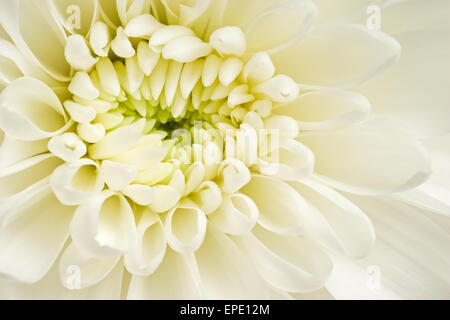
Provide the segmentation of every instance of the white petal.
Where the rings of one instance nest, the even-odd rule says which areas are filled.
[[[259,84],[252,88],[252,92],[257,93],[262,93],[265,97],[270,99],[275,102],[284,103],[290,102],[294,100],[298,97],[300,91],[299,86],[295,83],[293,79],[283,74],[279,74],[274,77]]]
[[[383,119],[374,119],[365,123],[341,130],[305,134],[297,139],[313,151],[315,158],[315,173],[320,180],[336,188],[349,192],[361,194],[378,194],[405,191],[411,189],[424,182],[430,174],[430,161],[423,147],[414,139],[407,134],[396,124]]]
[[[308,93],[301,95],[295,100],[288,104],[282,105],[274,110],[274,113],[290,116],[298,121],[300,130],[326,130],[339,128],[363,121],[368,117],[371,109],[371,105],[368,99],[361,95],[350,92],[336,91],[319,91]]]
[[[205,175],[205,168],[203,163],[201,162],[195,162],[186,170],[184,174],[186,179],[185,188],[185,195],[189,194],[197,188],[204,179]]]
[[[134,146],[139,139],[141,138],[141,134],[136,126],[130,125],[128,126],[124,126],[112,131],[106,135],[103,139],[96,143],[92,145],[88,148],[90,157],[94,159],[109,158],[126,150]]]
[[[222,63],[222,64],[219,71],[219,80],[223,85],[227,86],[231,84],[238,76],[240,74],[243,67],[243,63],[240,59],[232,57],[227,59]]]
[[[102,57],[107,57],[108,55],[109,47],[111,39],[111,35],[109,27],[105,23],[101,21],[97,21],[92,27],[90,34],[89,42],[92,49],[97,56]]]
[[[105,181],[108,186],[110,190],[115,191],[122,190],[132,182],[135,178],[139,170],[136,167],[115,162],[107,160],[103,160],[101,165],[102,171]]]
[[[162,263],[155,273],[149,276],[133,276],[128,291],[128,299],[158,299],[162,300],[185,299],[200,299],[198,286],[198,282],[190,269],[185,256],[168,249]]]
[[[94,58],[91,54],[88,46],[84,38],[80,35],[75,34],[68,37],[67,40],[64,52],[64,56],[72,68],[79,70],[88,71],[95,65],[99,58]]]
[[[149,36],[159,29],[163,27],[163,26],[156,18],[149,14],[144,14],[131,19],[128,23],[125,28],[125,34],[129,37],[138,37]]]
[[[54,137],[49,141],[48,146],[49,151],[62,159],[66,162],[72,162],[81,158],[85,154],[87,150],[86,146],[75,133],[66,133],[59,136]]]
[[[279,137],[288,139],[292,139],[297,137],[299,133],[298,125],[294,119],[288,116],[273,115],[265,120],[264,123],[265,129],[270,131],[274,130],[278,131]]]
[[[190,29],[186,27],[177,25],[170,25],[162,28],[156,31],[151,37],[149,43],[150,47],[155,49],[160,47],[166,44],[171,40],[186,36],[195,36],[194,32]]]
[[[65,130],[67,126],[65,120],[64,110],[57,96],[47,85],[40,81],[32,78],[19,78],[13,82],[6,88],[2,92],[0,96],[0,127],[10,136],[17,139],[29,141],[42,139],[54,136]]]
[[[371,222],[364,212],[349,200],[332,189],[325,186],[312,180],[308,179],[299,183],[290,183],[309,203],[313,214],[305,215],[307,225],[305,237],[309,237],[330,248],[353,258],[361,258],[368,254],[372,248],[375,242],[375,230]]]
[[[208,226],[208,230],[202,247],[195,253],[199,275],[204,293],[206,299],[223,299],[227,300],[244,299],[267,299],[268,295],[263,281],[256,273],[247,257],[233,242],[233,241],[214,227]]]
[[[165,45],[161,55],[166,59],[171,59],[181,63],[187,63],[192,62],[197,59],[209,55],[212,51],[212,47],[195,36],[182,36],[184,37],[177,38],[170,41]]]
[[[69,224],[73,212],[73,208],[61,205],[59,201],[52,195],[50,188],[47,187],[34,199],[20,209],[19,217],[7,225],[2,227],[0,234],[0,273],[5,276],[13,278],[25,283],[33,283],[41,279],[47,273],[54,262],[67,239],[69,234]]]
[[[81,138],[85,141],[89,143],[96,143],[100,141],[104,138],[105,134],[105,129],[103,125],[101,124],[95,124],[85,123],[83,122],[78,124],[77,128],[77,132],[80,137]]]
[[[276,177],[288,181],[296,181],[304,179],[308,177],[313,173],[314,165],[314,154],[307,147],[295,140],[287,140],[281,141],[279,147],[272,151],[270,158],[274,156],[279,159],[269,159],[269,164],[266,166],[262,165],[260,168],[261,173]],[[270,164],[271,160],[275,163]]]
[[[93,195],[99,192],[103,189],[105,181],[96,162],[89,159],[80,159],[69,164],[65,164],[55,169],[51,177],[50,183],[54,193],[60,202],[66,205],[78,205],[88,200]]]
[[[114,52],[116,54],[120,57],[125,58],[129,58],[135,55],[136,52],[127,36],[124,31],[122,27],[119,27],[116,31],[116,36],[111,42],[111,48]]]
[[[88,123],[92,121],[96,116],[96,110],[93,108],[88,106],[84,106],[82,105],[69,100],[68,100],[64,102],[64,106],[71,118],[73,120],[80,123]]]
[[[144,209],[141,217],[137,225],[138,235],[139,238],[138,247],[125,255],[125,265],[128,271],[134,275],[147,276],[154,273],[162,262],[166,252],[166,241],[163,227],[159,218],[156,214],[152,212],[148,209]]]
[[[90,77],[86,72],[77,72],[72,79],[68,89],[71,93],[76,95],[84,99],[91,100],[95,99],[99,97],[99,93],[98,89],[94,86]]]
[[[450,115],[448,106],[450,102],[450,93],[447,89],[446,82],[447,76],[450,71],[450,62],[446,58],[450,53],[450,46],[448,42],[442,40],[450,37],[450,29],[420,30],[403,33],[395,36],[402,47],[402,56],[399,61],[385,72],[357,90],[363,94],[371,101],[373,114],[392,117],[401,122],[419,137],[431,137],[444,134],[450,131],[449,119]]]
[[[243,71],[243,76],[245,81],[254,82],[259,83],[268,80],[274,76],[275,72],[275,67],[272,62],[270,56],[265,52],[259,52],[255,53],[245,65]]]
[[[57,23],[48,7],[48,4],[38,0],[32,0],[24,2],[13,0],[1,1],[0,16],[0,20],[2,25],[13,40],[17,47],[24,55],[54,78],[61,81],[69,81],[70,65],[65,61],[64,50],[64,46],[66,43],[66,37],[63,28]]]
[[[252,230],[256,223],[258,218],[259,212],[257,207],[253,200],[241,193],[234,193],[225,197],[220,207],[214,212],[208,216],[208,219],[214,223],[218,229],[225,233],[236,235],[243,235],[248,233]]]
[[[96,69],[98,73],[98,78],[103,89],[109,94],[115,96],[119,96],[121,88],[118,76],[114,67],[114,66],[109,58],[101,58],[96,65]]]
[[[150,49],[148,45],[149,44],[144,41],[140,41],[137,47],[137,57],[139,66],[144,74],[148,76],[151,74],[157,63],[160,58],[161,53],[157,53]]]
[[[202,72],[202,82],[205,87],[208,87],[212,85],[216,79],[219,73],[221,66],[223,62],[221,58],[214,54],[210,54],[205,60],[205,61]]]
[[[214,49],[221,54],[226,55],[233,55],[240,56],[244,54],[247,48],[247,44],[244,33],[241,28],[232,26],[228,26],[215,30],[210,37],[209,42]]]
[[[18,162],[39,154],[43,153],[47,151],[47,146],[48,140],[30,141],[20,141],[5,135],[5,133],[0,129],[0,169],[5,168]]]
[[[320,248],[304,238],[284,235],[278,235],[269,231],[256,227],[250,235],[232,237],[241,249],[242,248],[252,261],[261,277],[271,285],[278,289],[290,292],[307,292],[319,289],[324,285],[332,269],[332,264],[327,255],[320,250]]]
[[[157,192],[156,188],[138,184],[131,184],[126,187],[122,190],[123,194],[130,198],[131,200],[137,204],[142,206],[146,206],[150,204],[156,196]]]
[[[164,224],[168,243],[175,251],[185,254],[195,252],[201,245],[205,236],[207,223],[205,214],[196,204],[191,201],[186,199],[184,200],[168,213]]]
[[[152,202],[149,206],[152,210],[158,213],[161,213],[171,209],[177,204],[180,199],[182,195],[179,191],[174,188],[170,186],[164,185],[158,185],[154,187],[158,190],[157,191],[156,195]]]
[[[116,257],[136,248],[138,239],[137,234],[133,211],[124,197],[109,191],[105,191],[94,196],[87,202],[79,206],[76,210],[70,225],[70,231],[73,242],[83,251],[94,257],[106,259]]]
[[[271,231],[283,234],[289,234],[296,235],[301,234],[304,230],[304,219],[303,215],[307,214],[309,209],[307,204],[303,198],[291,187],[287,184],[277,179],[258,175],[253,175],[251,181],[241,189],[241,192],[250,197],[255,203],[259,210],[259,224]]]
[[[253,52],[264,50],[268,50],[275,51],[287,46],[301,37],[315,21],[317,14],[317,9],[313,2],[301,0],[292,0],[270,8],[257,15],[246,27],[245,31],[248,42],[248,51]]]
[[[36,183],[49,176],[54,171],[56,167],[62,164],[62,160],[49,153],[44,153],[19,162],[9,167],[0,170],[0,195],[2,198],[10,196],[20,192],[24,190],[28,187]]]
[[[222,201],[222,194],[221,190],[217,185],[217,184],[211,181],[205,181],[200,184],[195,192],[191,194],[190,198],[196,203],[205,214],[209,214],[216,210],[220,205]]]
[[[236,159],[229,159],[222,162],[219,171],[220,172],[219,177],[218,183],[221,190],[226,193],[232,193],[236,192],[244,186],[250,181],[251,177],[249,170],[245,164],[240,161]]]
[[[361,25],[334,25],[319,27],[311,31],[303,38],[287,48],[272,55],[272,59],[278,72],[288,75],[298,83],[316,86],[346,88],[356,86],[380,73],[397,60],[400,54],[400,45],[392,38],[378,31],[369,29]]]
[[[72,242],[63,252],[59,264],[59,273],[62,285],[69,289],[83,289],[91,286],[103,280],[112,270],[116,265],[120,257],[109,259],[99,259],[91,257],[81,250]]]

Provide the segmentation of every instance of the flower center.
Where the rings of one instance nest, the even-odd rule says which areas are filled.
[[[294,100],[299,95],[298,87],[292,79],[283,75],[275,75],[275,68],[266,52],[246,53],[246,42],[242,29],[235,27],[226,27],[216,30],[206,43],[186,26],[162,24],[149,14],[133,18],[125,28],[119,27],[113,40],[109,39],[111,31],[104,22],[97,22],[92,29],[88,47],[85,39],[77,35],[69,37],[65,54],[68,61],[76,71],[68,88],[72,95],[71,99],[64,102],[64,106],[77,125],[76,131],[79,137],[87,146],[87,156],[101,166],[117,164],[115,168],[134,173],[129,180],[146,186],[173,183],[175,172],[180,172],[187,182],[190,173],[200,165],[203,172],[201,180],[217,181],[227,160],[233,159],[249,168],[256,164],[258,157],[263,156],[260,144],[262,140],[269,141],[267,132],[260,132],[268,128],[266,121],[276,105]],[[91,49],[97,56],[91,56]],[[190,194],[185,190],[184,195]]]

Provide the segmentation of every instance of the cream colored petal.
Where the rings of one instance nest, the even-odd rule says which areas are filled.
[[[200,297],[197,280],[190,269],[185,257],[168,248],[163,261],[155,273],[149,276],[133,276],[129,288],[127,298],[132,300],[139,299],[139,300],[150,299],[170,300],[177,299],[199,299]]]
[[[250,235],[232,237],[238,245],[251,259],[261,277],[268,283],[278,289],[290,292],[307,292],[319,289],[324,285],[332,269],[332,262],[322,250],[312,242],[301,237],[280,235],[271,232],[260,227],[256,227]]]
[[[67,30],[71,33],[78,33],[84,36],[88,34],[97,17],[99,8],[99,4],[98,0],[51,0],[49,5],[59,22]]]
[[[4,130],[7,135],[20,140],[31,141],[38,140],[54,136],[66,130],[70,122],[66,124],[64,111],[60,102],[56,95],[47,85],[40,81],[32,78],[19,78],[10,84],[0,95],[0,127]]]
[[[308,214],[308,206],[304,199],[291,187],[287,184],[277,179],[258,175],[253,175],[251,181],[241,189],[242,193],[250,197],[255,203],[259,210],[259,216],[258,223],[269,230],[276,233],[298,235],[304,232],[304,215]]]
[[[81,158],[85,154],[87,150],[86,146],[76,134],[71,132],[67,133],[54,137],[49,141],[48,146],[48,150],[65,161],[66,162],[72,162]]]
[[[315,156],[315,176],[330,186],[353,193],[364,194],[380,194],[404,191],[411,189],[426,181],[430,173],[430,160],[423,147],[419,142],[404,132],[396,123],[379,118],[345,129],[302,135],[298,140],[312,150]]]
[[[130,184],[122,190],[123,194],[128,197],[135,203],[142,206],[148,206],[155,198],[157,193],[157,189],[156,188],[140,184]]]
[[[109,158],[122,152],[134,146],[141,137],[141,134],[136,126],[130,125],[128,126],[124,126],[112,131],[106,135],[103,139],[89,147],[88,150],[90,157],[94,159]]]
[[[143,14],[132,19],[128,22],[124,30],[126,35],[129,37],[146,37],[152,35],[156,31],[162,28],[163,26],[155,17],[149,14]]]
[[[92,49],[97,56],[102,57],[107,57],[110,46],[111,36],[111,32],[107,24],[101,21],[97,21],[92,27],[90,32],[89,43]]]
[[[361,25],[328,25],[315,28],[299,41],[288,47],[272,55],[272,60],[276,66],[277,72],[288,75],[298,83],[305,85],[339,88],[347,88],[354,87],[370,79],[388,67],[399,58],[401,49],[398,42],[382,32],[369,29]]]
[[[450,63],[447,58],[450,53],[450,44],[444,40],[450,37],[450,30],[446,29],[422,30],[407,32],[396,35],[397,39],[402,47],[402,56],[397,64],[357,90],[363,94],[372,102],[372,114],[392,117],[402,122],[404,126],[410,129],[419,137],[431,137],[449,132],[450,128],[448,119],[450,116],[449,112],[450,94],[446,87],[447,76],[450,71]]]
[[[80,290],[89,287],[98,283],[108,276],[108,275],[118,263],[120,257],[109,259],[101,259],[93,258],[81,250],[72,242],[62,253],[59,263],[59,273],[62,285],[67,288],[73,290],[75,289]]]
[[[248,51],[253,52],[268,50],[272,52],[276,51],[288,46],[297,40],[307,31],[314,22],[317,16],[317,9],[313,2],[302,0],[291,0],[277,6],[272,7],[260,13],[246,26],[245,31],[246,37],[248,41]]]
[[[102,175],[104,176],[106,184],[107,184],[110,190],[115,191],[122,190],[132,182],[135,178],[139,170],[136,167],[119,163],[114,161],[104,160],[101,165],[102,171]]]
[[[154,273],[158,268],[162,262],[166,253],[166,240],[163,227],[159,218],[156,214],[152,212],[148,209],[144,209],[141,217],[137,225],[138,234],[139,240],[137,249],[126,254],[124,259],[127,270],[134,275],[139,276],[148,276]]]
[[[17,299],[34,300],[38,299],[45,300],[105,300],[116,300],[121,298],[121,290],[126,283],[122,281],[124,276],[123,269],[123,263],[119,262],[109,274],[100,282],[88,288],[77,290],[69,290],[62,285],[58,268],[59,262],[56,261],[53,266],[43,279],[32,285],[17,282],[13,282],[6,280],[0,280],[1,284],[0,295],[3,299]],[[76,268],[72,268],[68,270],[69,275],[72,276],[72,281],[76,279]]]
[[[207,221],[204,213],[196,204],[189,200],[185,199],[179,203],[176,207],[169,212],[164,223],[164,226],[168,243],[172,249],[182,254],[186,254],[194,252],[201,246],[206,233]]]
[[[289,116],[297,120],[299,125],[300,130],[326,130],[339,128],[363,121],[368,117],[371,109],[371,105],[368,99],[361,95],[350,92],[338,91],[317,91],[307,93],[299,96],[296,100],[288,104],[282,105],[273,110],[274,113]]]
[[[72,68],[79,70],[89,71],[97,62],[99,58],[94,58],[91,53],[86,41],[81,35],[76,34],[68,37],[65,45],[64,54],[65,58]]]
[[[233,26],[228,26],[215,30],[210,37],[209,42],[214,49],[219,53],[223,55],[229,55],[242,56],[245,52],[247,48],[247,44],[244,33],[241,28]]]
[[[223,299],[227,300],[244,299],[267,299],[268,295],[263,281],[258,275],[247,257],[233,242],[229,237],[222,233],[214,227],[208,226],[208,230],[203,245],[195,254],[199,276],[204,294],[204,298],[209,299]]]
[[[258,220],[259,212],[257,207],[253,200],[241,193],[234,193],[224,197],[222,204],[217,210],[208,216],[209,221],[213,222],[222,232],[234,235],[244,235],[250,232],[253,228]]]
[[[336,264],[336,274],[330,278],[327,288],[336,298],[372,297],[388,290],[402,299],[446,299],[450,298],[448,267],[449,269],[450,258],[448,250],[449,234],[442,227],[420,211],[408,205],[382,197],[373,198],[354,196],[349,196],[350,199],[366,212],[372,221],[377,232],[378,239],[374,248],[369,256],[363,260],[349,261],[345,259]],[[352,273],[347,279],[352,279],[348,287],[342,285],[342,280],[347,272]],[[360,291],[361,287],[370,292],[363,295]],[[332,259],[337,261],[338,257]],[[368,274],[373,276],[368,278]]]
[[[198,187],[190,196],[190,199],[194,201],[200,208],[205,214],[209,214],[213,212],[221,205],[222,201],[222,191],[217,184],[211,181],[203,181]]]
[[[69,83],[68,89],[71,93],[80,97],[87,100],[93,100],[99,98],[99,92],[92,82],[91,78],[89,76],[86,72],[77,72],[72,79],[70,85]]]
[[[36,183],[49,176],[55,169],[64,162],[62,160],[49,153],[34,156],[28,159],[18,162],[13,165],[0,170],[0,196],[3,198],[16,194],[24,190],[28,187]]]
[[[208,55],[212,52],[212,47],[195,36],[184,36],[172,40],[167,43],[162,51],[163,58],[167,59],[171,59],[178,62],[183,63],[189,63],[195,60]]]
[[[155,197],[152,202],[148,205],[154,212],[161,213],[167,211],[174,207],[180,199],[182,195],[178,190],[170,186],[164,185],[155,186],[157,192]]]
[[[218,184],[221,190],[226,193],[233,193],[238,191],[250,181],[251,175],[249,170],[245,164],[240,161],[236,159],[228,159],[223,161],[219,169]]]
[[[53,191],[60,202],[66,205],[78,205],[85,202],[93,195],[103,190],[105,180],[97,163],[89,159],[81,159],[68,164],[64,164],[55,169],[51,177],[50,182]]]
[[[374,227],[369,219],[362,210],[346,198],[334,190],[312,180],[308,179],[299,183],[291,183],[291,186],[308,201],[311,207],[312,214],[306,216],[306,237],[313,239],[326,246],[341,253],[353,258],[360,258],[366,256],[370,251],[374,245],[376,236]]]
[[[69,223],[74,209],[61,205],[52,193],[48,186],[33,200],[26,205],[21,207],[19,217],[7,225],[2,227],[0,234],[0,273],[7,277],[15,279],[27,283],[34,283],[40,280],[47,273],[54,262],[67,239],[69,235]]]
[[[77,122],[80,123],[88,124],[93,120],[94,120],[97,114],[95,109],[91,107],[82,105],[69,100],[68,100],[63,103],[64,107],[70,116],[72,120]],[[91,139],[87,142],[94,142]]]
[[[124,197],[109,191],[105,191],[94,196],[87,202],[79,206],[76,210],[70,225],[70,233],[75,245],[85,252],[94,257],[106,259],[116,257],[136,248],[137,244],[137,234],[133,211]]]
[[[0,169],[2,169],[12,165],[20,161],[45,152],[47,151],[47,146],[48,140],[28,141],[22,141],[12,138],[8,136],[0,129]]]
[[[13,40],[17,47],[25,56],[57,80],[64,81],[69,80],[70,67],[65,60],[64,55],[64,48],[66,41],[66,37],[63,29],[56,21],[48,8],[48,4],[38,0],[6,0],[1,2],[0,17],[0,22],[5,30]]]

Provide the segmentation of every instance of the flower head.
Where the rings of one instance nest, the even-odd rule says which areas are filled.
[[[7,36],[0,44],[0,73],[5,84],[0,96],[0,172],[1,208],[0,263],[0,273],[29,285],[50,277],[52,265],[59,271],[58,283],[76,293],[114,281],[129,298],[264,298],[309,293],[325,286],[337,296],[336,278],[343,256],[363,258],[375,244],[375,230],[366,196],[381,197],[410,190],[427,181],[431,168],[426,148],[394,122],[368,116],[372,107],[366,96],[348,90],[373,77],[399,59],[400,43],[384,33],[354,24],[325,25],[311,28],[317,15],[317,6],[307,0],[276,2],[266,1],[159,1],[155,0],[75,1],[82,22],[78,29],[64,17],[63,1],[50,1],[37,12],[37,1],[2,1],[0,22]],[[131,275],[130,284],[122,284],[123,272]],[[34,38],[32,26],[38,27],[39,40]]]

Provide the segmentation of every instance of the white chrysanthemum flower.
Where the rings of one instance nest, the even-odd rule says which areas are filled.
[[[361,24],[371,1],[297,0],[197,0],[2,0],[0,4],[0,250],[1,298],[255,299],[260,298],[450,298],[450,234],[450,154],[448,136],[439,136],[449,130],[449,91],[445,88],[449,70],[449,1],[377,1],[383,9],[383,28],[395,38]]]

